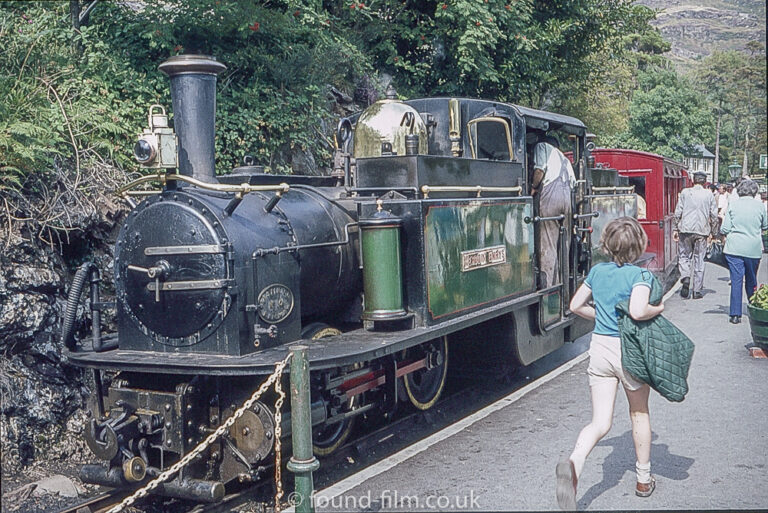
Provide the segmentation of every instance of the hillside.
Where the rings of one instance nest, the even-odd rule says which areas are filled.
[[[715,50],[743,50],[747,42],[755,40],[766,44],[766,4],[764,0],[639,0],[638,3],[660,11],[654,25],[659,28],[664,38],[672,43],[670,57],[679,68],[686,69],[694,61],[709,55]]]

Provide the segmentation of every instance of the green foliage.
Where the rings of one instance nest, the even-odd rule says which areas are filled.
[[[371,68],[392,75],[399,92],[406,97],[445,95],[490,98],[538,107],[553,103],[563,91],[562,86],[581,87],[592,79],[590,56],[609,47],[622,31],[634,11],[629,0],[560,0],[556,2],[536,0],[451,0],[412,2],[398,0],[378,0],[369,4],[328,2],[320,9],[315,2],[305,1],[291,3],[298,9],[312,11],[311,20],[328,21],[333,31],[348,41],[369,59]]]
[[[113,159],[118,163],[127,163],[129,152],[125,150],[132,142],[125,139],[136,130],[138,117],[136,108],[126,106],[126,86],[136,79],[125,70],[124,63],[111,54],[102,40],[91,37],[93,31],[87,26],[79,34],[69,29],[67,4],[38,4],[19,2],[3,4],[3,15],[0,19],[0,33],[5,43],[5,58],[0,61],[0,179],[3,187],[21,190],[29,174],[45,174],[53,167],[55,158],[76,167],[88,166],[94,160]],[[75,42],[83,43],[88,50],[81,56],[74,51]]]
[[[131,154],[136,135],[146,125],[147,107],[155,102],[171,108],[167,78],[156,67],[171,55],[186,52],[202,52],[218,56],[229,68],[219,79],[217,110],[217,170],[224,173],[239,163],[244,154],[256,155],[258,162],[288,173],[293,150],[308,151],[327,163],[330,155],[326,136],[318,137],[321,127],[334,127],[326,93],[328,84],[345,89],[370,69],[363,55],[344,39],[326,29],[318,33],[318,25],[287,4],[272,6],[213,1],[147,3],[143,5],[102,2],[91,12],[89,23],[76,32],[70,27],[68,3],[10,2],[1,5],[0,32],[7,42],[0,69],[0,187],[20,190],[29,174],[49,171],[56,157],[73,166],[86,166],[95,158],[135,170]]]
[[[219,78],[217,101],[217,172],[228,172],[247,153],[276,172],[290,172],[297,154],[310,154],[322,165],[329,165],[335,115],[328,95],[329,85],[353,96],[357,89],[367,89],[359,101],[365,105],[390,75],[402,97],[445,95],[481,97],[562,111],[582,117],[604,137],[621,137],[638,147],[659,149],[661,139],[673,152],[683,150],[707,124],[694,116],[692,128],[663,119],[660,128],[652,118],[677,101],[685,109],[690,98],[681,98],[673,85],[647,83],[667,77],[642,77],[640,91],[629,107],[639,70],[661,67],[668,45],[650,25],[655,12],[626,0],[477,0],[334,2],[311,0],[279,0],[268,2],[234,2],[222,0],[166,0],[162,2],[99,2],[79,31],[72,30],[67,3],[5,2],[0,23],[6,53],[0,63],[0,187],[22,188],[27,176],[52,168],[55,160],[70,166],[84,166],[97,159],[135,170],[131,149],[136,135],[146,123],[147,107],[155,102],[170,108],[168,81],[156,66],[173,54],[200,52],[216,56],[228,66]],[[628,123],[629,112],[639,118]]]
[[[748,169],[750,174],[756,174],[758,154],[766,152],[766,131],[768,124],[766,117],[766,70],[765,49],[759,42],[753,41],[748,44],[747,52],[733,51],[717,51],[701,61],[691,75],[699,90],[709,101],[711,113],[715,117],[720,117],[722,124],[720,132],[720,155],[721,177],[726,178],[725,168],[735,160],[741,163],[745,152],[747,153]],[[716,142],[713,137],[709,143],[713,148]]]
[[[217,172],[225,172],[239,164],[245,154],[253,155],[259,163],[279,172],[290,172],[290,159],[294,149],[310,152],[327,162],[330,154],[324,137],[317,137],[321,126],[332,126],[330,107],[326,94],[328,84],[343,88],[369,70],[359,52],[342,39],[329,32],[327,23],[321,23],[319,17],[288,3],[266,6],[250,3],[206,0],[197,2],[173,1],[147,5],[138,13],[126,6],[110,5],[92,15],[94,28],[98,27],[101,39],[116,52],[130,59],[129,68],[141,70],[142,75],[161,90],[167,89],[167,78],[157,71],[157,65],[169,56],[178,53],[203,53],[216,56],[229,67],[219,78],[217,105]],[[138,97],[135,103],[145,108],[153,101],[145,94]]]
[[[753,295],[749,299],[749,303],[754,307],[763,309],[768,310],[768,284],[761,284],[757,289]]]
[[[682,160],[683,156],[692,153],[694,146],[702,140],[710,138],[714,127],[706,105],[702,98],[692,87],[690,83],[670,71],[642,73],[640,79],[640,89],[636,92],[630,105],[629,134],[640,141],[652,151],[677,160]]]
[[[603,136],[598,142],[603,146],[615,146],[652,152],[681,161],[685,155],[691,154],[695,145],[711,138],[714,131],[713,119],[704,98],[695,90],[689,81],[670,70],[651,69],[638,74],[638,89],[635,91],[629,106],[629,122],[626,131],[616,134]]]
[[[10,8],[0,18],[0,36],[6,41],[4,58],[0,60],[0,189],[10,189],[19,190],[23,185],[25,178],[39,163],[52,164],[54,155],[67,143],[63,135],[51,129],[51,124],[61,124],[60,115],[48,99],[49,89],[36,71],[40,69],[55,66],[59,56],[47,54],[43,45],[38,44],[42,38],[51,37],[53,32],[44,28],[45,21],[28,16],[18,7]]]
[[[581,119],[596,134],[598,143],[603,146],[637,147],[642,144],[626,134],[629,118],[629,105],[638,80],[637,76],[640,71],[653,67],[660,68],[667,66],[667,60],[662,54],[671,47],[661,36],[658,30],[649,24],[656,16],[656,11],[641,5],[633,5],[622,11],[623,17],[616,22],[620,28],[607,38],[601,50],[592,53],[584,59],[584,79],[563,81],[553,86],[554,96],[560,100],[553,101],[553,108]]]

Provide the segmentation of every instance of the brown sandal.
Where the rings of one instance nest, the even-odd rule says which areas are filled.
[[[655,489],[656,483],[655,479],[652,475],[650,483],[643,483],[637,482],[635,492],[637,496],[642,497],[650,497]]]

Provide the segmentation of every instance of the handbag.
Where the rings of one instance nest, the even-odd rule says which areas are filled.
[[[681,330],[662,315],[658,315],[645,321],[635,321],[629,314],[629,300],[624,300],[616,306],[621,344],[621,360],[623,369],[638,380],[649,385],[669,401],[678,402],[683,401],[688,390],[687,378],[694,350],[694,344]],[[664,292],[659,280],[653,277],[649,301],[653,306],[661,303]]]
[[[705,256],[704,260],[725,268],[728,269],[728,264],[724,252],[724,247],[721,241],[713,241],[708,247]]]

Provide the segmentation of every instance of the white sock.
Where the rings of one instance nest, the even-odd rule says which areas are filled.
[[[643,464],[636,462],[636,466],[637,482],[641,483],[646,484],[651,482],[651,466],[650,462]]]

